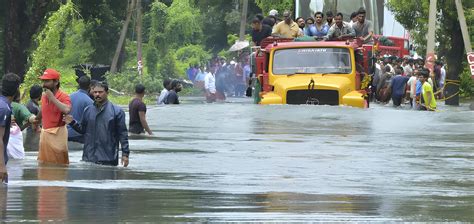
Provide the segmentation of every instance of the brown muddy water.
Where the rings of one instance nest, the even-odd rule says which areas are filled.
[[[189,98],[180,106],[150,107],[147,116],[156,137],[130,139],[131,151],[129,168],[107,167],[81,162],[81,150],[70,150],[70,167],[38,166],[36,160],[37,152],[28,152],[25,160],[9,162],[10,184],[0,187],[0,217],[3,222],[32,222],[43,221],[66,222],[211,222],[239,221],[244,222],[296,222],[319,221],[325,222],[456,221],[474,222],[474,112],[468,110],[466,105],[459,107],[442,107],[439,112],[424,112],[374,105],[369,109],[323,106],[254,105],[248,99],[230,99],[228,104],[202,104],[201,99]]]

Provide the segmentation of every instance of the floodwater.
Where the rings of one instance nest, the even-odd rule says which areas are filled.
[[[36,152],[27,152],[26,160],[9,162],[10,184],[6,187],[0,187],[0,217],[3,222],[37,221],[74,222],[221,222],[230,221],[253,222],[292,222],[321,221],[325,222],[454,221],[474,222],[474,112],[468,111],[466,105],[456,108],[444,107],[438,112],[424,112],[374,105],[369,109],[323,106],[253,105],[249,99],[230,99],[230,103],[204,104],[190,97],[185,105],[149,108],[147,115],[156,137],[131,139],[130,167],[106,167],[81,162],[81,151],[70,151],[70,167],[37,166]]]

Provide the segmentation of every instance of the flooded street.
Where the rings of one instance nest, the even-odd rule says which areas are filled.
[[[439,113],[395,109],[389,106],[374,105],[369,109],[323,106],[253,105],[250,99],[230,99],[231,103],[215,104],[203,104],[191,97],[185,105],[149,108],[147,115],[151,128],[157,136],[152,138],[132,138],[130,142],[130,164],[129,168],[100,166],[81,162],[82,151],[70,151],[70,167],[38,166],[36,160],[37,152],[28,152],[24,161],[11,161],[8,166],[10,178],[8,188],[0,187],[0,216],[3,222],[37,221],[74,221],[81,222],[104,221],[156,222],[173,221],[328,221],[474,221],[474,112],[467,110],[467,106],[456,108],[441,106]]]

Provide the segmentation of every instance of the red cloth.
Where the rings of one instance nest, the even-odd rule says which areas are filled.
[[[43,129],[47,129],[56,127],[60,127],[65,125],[65,122],[63,122],[63,115],[61,111],[56,106],[54,103],[49,101],[46,95],[43,95],[41,100],[42,104],[41,108],[42,112],[42,121]],[[60,90],[58,90],[55,95],[55,96],[60,102],[69,106],[71,106],[71,103],[69,95]]]

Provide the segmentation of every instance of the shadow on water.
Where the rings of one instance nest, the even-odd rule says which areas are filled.
[[[147,114],[150,126],[156,136],[130,136],[130,167],[107,167],[81,162],[82,151],[70,150],[70,167],[37,166],[36,152],[28,152],[25,161],[9,161],[10,184],[0,187],[0,217],[3,222],[37,221],[70,222],[207,222],[245,221],[254,222],[321,221],[325,222],[456,221],[472,222],[474,208],[473,153],[474,113],[461,109],[441,108],[443,112],[431,113],[406,110],[395,110],[391,107],[375,105],[367,110],[354,108],[321,106],[253,105],[246,99],[230,99],[234,103],[205,104],[201,98],[189,98],[188,104],[166,107],[151,107]]]

